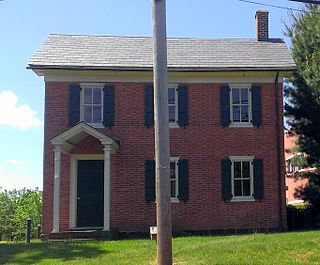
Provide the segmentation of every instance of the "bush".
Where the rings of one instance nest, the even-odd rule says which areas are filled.
[[[293,231],[291,230],[296,230],[317,228],[319,219],[317,213],[311,205],[290,205],[286,207],[288,208],[287,209],[288,230]]]

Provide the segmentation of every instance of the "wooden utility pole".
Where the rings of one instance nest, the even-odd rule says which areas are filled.
[[[156,170],[156,186],[157,230],[157,265],[172,265],[172,244],[171,209],[170,192],[169,159],[170,155],[169,145],[168,92],[167,59],[166,15],[166,9],[165,0],[152,0],[153,18],[153,30],[154,52],[154,106],[155,128],[155,148]]]

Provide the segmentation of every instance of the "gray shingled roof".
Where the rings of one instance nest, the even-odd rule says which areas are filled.
[[[153,66],[153,44],[152,38],[146,37],[92,36],[76,35],[50,35],[44,43],[31,59],[28,64],[30,69],[101,69],[134,70],[150,70]],[[184,38],[168,38],[168,66],[170,70],[189,71],[195,70],[202,71],[239,70],[243,69],[250,70],[291,70],[295,68],[295,64],[290,53],[282,39],[271,39],[267,41],[258,41],[254,39],[206,39]]]

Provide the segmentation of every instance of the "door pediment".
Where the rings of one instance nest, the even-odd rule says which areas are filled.
[[[111,150],[111,153],[115,153],[119,147],[118,143],[114,140],[108,136],[104,134],[87,124],[83,122],[80,122],[71,128],[58,135],[49,141],[54,145],[57,146],[61,146],[62,150],[67,153],[71,152],[70,151],[74,146],[76,144],[85,138],[85,137],[90,136],[94,137],[100,141],[103,146],[110,146]]]

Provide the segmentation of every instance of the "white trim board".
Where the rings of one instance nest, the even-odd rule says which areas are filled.
[[[150,71],[96,71],[56,70],[44,70],[44,81],[47,82],[121,82],[133,82],[138,83],[153,82],[153,73]],[[245,83],[274,83],[276,77],[277,71],[244,71],[240,72],[168,72],[168,83]],[[291,71],[279,71],[279,80],[280,80],[291,75]]]

